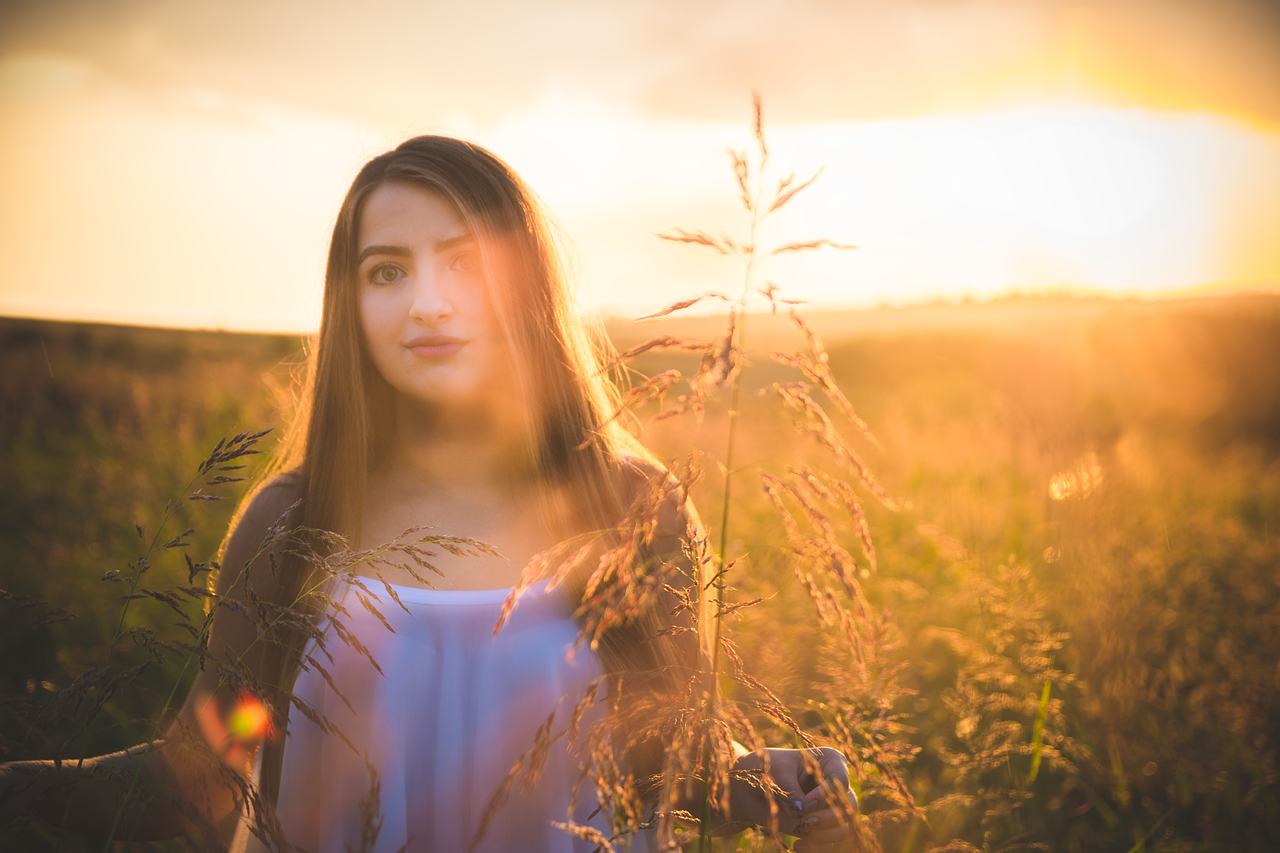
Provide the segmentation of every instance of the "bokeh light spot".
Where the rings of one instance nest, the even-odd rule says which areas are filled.
[[[239,701],[228,720],[228,731],[233,738],[241,741],[262,739],[267,733],[270,723],[269,715],[264,704],[254,696],[246,695]]]

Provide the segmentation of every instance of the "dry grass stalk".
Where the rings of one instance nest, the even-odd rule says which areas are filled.
[[[745,311],[752,300],[761,297],[775,313],[779,304],[792,305],[772,281],[757,285],[752,276],[760,251],[756,237],[759,224],[789,203],[819,176],[797,183],[793,174],[781,179],[770,199],[761,198],[769,156],[758,97],[754,129],[757,151],[754,164],[745,152],[730,152],[740,200],[751,219],[746,239],[677,228],[659,235],[662,239],[706,247],[744,262],[745,282],[741,297],[730,302],[724,335],[711,342],[660,335],[619,355],[620,364],[664,348],[703,353],[701,364],[692,378],[660,372],[662,394],[682,380],[688,389],[674,405],[649,416],[650,424],[690,413],[699,423],[718,391],[729,388],[727,447],[715,467],[725,472],[719,548],[714,552],[703,546],[686,556],[715,591],[715,602],[695,629],[713,635],[708,673],[690,681],[681,712],[679,734],[672,738],[667,750],[666,781],[658,807],[660,838],[674,844],[674,814],[682,797],[702,796],[703,814],[683,816],[699,826],[700,849],[709,850],[712,814],[727,814],[730,764],[725,758],[732,733],[753,744],[761,742],[744,708],[781,727],[804,746],[812,743],[779,698],[749,672],[726,631],[726,619],[763,600],[728,601],[726,577],[735,565],[726,556],[733,479],[736,471],[735,440],[742,367],[747,363],[744,336]],[[793,554],[795,575],[812,596],[820,623],[839,627],[863,672],[880,649],[869,650],[863,626],[871,611],[859,583],[860,569],[822,505],[841,507],[849,515],[870,568],[875,566],[875,553],[862,505],[852,485],[828,473],[797,465],[785,479],[763,470],[759,476]],[[879,449],[878,443],[835,382],[820,337],[792,309],[792,318],[806,340],[804,352],[775,355],[776,361],[799,370],[807,382],[778,383],[773,390],[803,417],[794,422],[800,431],[813,436],[865,489],[890,509],[896,506],[809,390],[817,386],[861,435]],[[902,757],[880,746],[892,727],[884,722],[862,726],[862,710],[842,708],[842,720],[858,719],[857,731],[868,730],[872,764],[906,790],[893,768]],[[780,245],[767,253],[775,255],[826,247],[853,248],[833,241],[822,239]],[[728,677],[743,691],[730,702],[720,693],[720,655],[732,664]],[[648,377],[626,397],[625,409],[655,398]],[[668,583],[680,613],[692,613],[696,597]],[[671,461],[672,470],[702,468],[697,450]],[[809,571],[815,564],[837,581],[849,604]],[[890,676],[876,697],[882,707],[902,692]],[[642,319],[658,318],[694,305],[705,296],[677,302]],[[858,823],[859,849],[868,848],[865,827]],[[786,506],[784,497],[799,507],[799,516]],[[858,764],[850,744],[846,744],[853,764]]]

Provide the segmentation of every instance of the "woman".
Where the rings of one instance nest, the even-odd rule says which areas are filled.
[[[768,824],[805,838],[796,849],[824,850],[847,839],[848,769],[835,751],[736,750],[736,773],[724,795],[704,797],[668,745],[682,736],[654,710],[681,704],[700,669],[690,612],[661,590],[672,567],[684,566],[696,598],[707,586],[679,555],[694,521],[678,486],[610,416],[614,404],[568,294],[547,225],[532,195],[506,165],[478,146],[446,137],[418,137],[366,163],[344,199],[331,241],[310,401],[282,473],[257,492],[243,510],[225,547],[209,659],[166,740],[58,770],[38,761],[4,767],[4,785],[51,819],[92,834],[153,839],[235,819],[247,789],[240,776],[258,766],[238,844],[344,850],[381,826],[377,849],[462,850],[478,838],[481,850],[589,850],[626,820],[623,798],[600,805],[580,785],[581,766],[611,762],[610,749],[622,745],[614,777],[639,779],[650,823],[656,806],[709,820],[719,829]],[[572,552],[560,585],[533,586],[494,639],[491,628],[526,566],[557,566],[534,555]],[[253,705],[259,695],[275,713],[277,736],[228,725]],[[608,737],[564,736],[565,748],[545,749],[549,733],[563,734],[574,708]],[[110,772],[139,782],[122,822]],[[457,539],[408,545],[401,532],[423,525]],[[651,833],[626,839],[633,850],[668,843]],[[503,784],[514,761],[524,760],[524,778]],[[715,765],[714,744],[696,760]],[[590,642],[567,658],[581,632]],[[340,533],[354,553],[320,530]]]

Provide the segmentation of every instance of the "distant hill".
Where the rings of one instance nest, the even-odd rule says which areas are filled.
[[[992,301],[850,311],[800,311],[826,342],[834,366],[859,384],[886,391],[889,383],[909,381],[908,373],[964,364],[986,371],[971,361],[979,348],[989,360],[1027,361],[1028,346],[1090,386],[1087,395],[1148,424],[1166,423],[1231,439],[1242,435],[1280,445],[1280,294],[1240,295],[1156,301],[1014,296]],[[115,382],[133,386],[135,379],[169,377],[190,394],[198,387],[226,400],[272,400],[276,423],[283,418],[304,360],[305,339],[300,336],[149,328],[0,317],[0,400],[12,415],[68,379],[59,373],[112,369],[121,371],[84,388],[88,394],[116,394]],[[605,319],[604,328],[619,350],[659,335],[712,339],[725,333],[725,316],[676,314],[652,320]],[[746,342],[757,366],[769,363],[768,352],[797,349],[804,341],[790,318],[782,312],[748,314],[745,323]],[[641,359],[640,369],[695,368],[689,356],[656,354]],[[874,376],[861,366],[877,364]]]
[[[1240,294],[1228,296],[1146,301],[1133,299],[1082,298],[1066,296],[1010,296],[986,302],[936,303],[917,306],[838,311],[812,311],[797,305],[797,310],[830,345],[855,337],[940,332],[980,332],[1007,335],[1047,335],[1055,339],[1075,339],[1101,320],[1142,322],[1154,317],[1194,314],[1202,316],[1275,318],[1280,315],[1280,294]],[[626,318],[607,318],[604,325],[617,346],[624,348],[659,333],[693,337],[712,337],[723,333],[723,315],[686,316],[678,313],[657,319],[637,322]],[[793,324],[783,309],[776,313],[749,313],[749,346],[770,349],[793,345],[797,338]]]

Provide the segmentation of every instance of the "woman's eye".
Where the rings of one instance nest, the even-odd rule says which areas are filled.
[[[474,252],[466,252],[457,256],[450,265],[451,269],[459,272],[470,273],[478,271],[479,267],[479,260],[477,256]]]
[[[395,265],[388,264],[375,267],[369,274],[369,280],[375,284],[391,284],[401,279],[405,274],[401,268]]]

